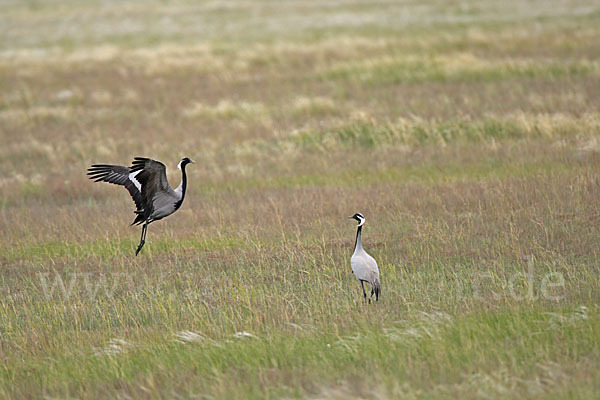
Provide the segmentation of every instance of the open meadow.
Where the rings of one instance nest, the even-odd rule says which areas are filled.
[[[0,0],[0,398],[109,399],[294,399],[598,398],[600,391],[600,0],[452,0],[200,1]],[[150,226],[144,250],[134,257],[141,229],[132,226],[134,205],[124,188],[87,180],[86,169],[91,163],[129,164],[134,156],[147,156],[165,162],[172,187],[179,185],[178,161],[186,155],[197,162],[188,166],[188,191],[181,210]],[[383,295],[376,304],[365,304],[350,264],[357,224],[346,217],[359,211],[365,215],[364,247],[378,261]]]

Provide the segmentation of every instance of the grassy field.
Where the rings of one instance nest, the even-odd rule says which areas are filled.
[[[2,0],[0,11],[0,398],[97,398],[284,399],[599,398],[600,386],[600,2],[591,0],[425,1],[146,1]],[[173,216],[150,226],[146,248],[134,257],[140,229],[131,227],[133,204],[123,188],[88,181],[84,172],[91,163],[129,163],[134,156],[149,156],[165,162],[173,187],[180,183],[176,163],[187,155],[198,163],[188,166],[189,190],[182,208]],[[383,296],[377,304],[364,304],[349,265],[356,225],[346,217],[360,211],[368,218],[363,235],[364,247],[379,261]]]

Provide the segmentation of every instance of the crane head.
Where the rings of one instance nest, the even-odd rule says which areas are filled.
[[[194,161],[187,157],[185,157],[180,161],[178,165],[178,169],[180,169],[184,168],[187,164],[191,163],[195,163]]]
[[[354,219],[358,222],[358,226],[362,226],[365,222],[366,220],[364,216],[360,213],[357,213],[352,216],[351,216],[348,218]]]

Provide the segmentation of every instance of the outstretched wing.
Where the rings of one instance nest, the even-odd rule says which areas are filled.
[[[128,167],[124,166],[100,164],[96,164],[87,169],[87,176],[96,182],[106,182],[123,186],[127,189],[136,205],[137,213],[143,212],[144,208],[141,191],[142,187],[137,179],[138,174]]]
[[[141,198],[144,205],[144,210],[147,216],[151,215],[154,207],[154,200],[157,194],[168,192],[173,190],[169,186],[166,174],[166,167],[162,163],[148,158],[136,157],[134,160],[130,169],[132,173],[138,173],[135,177],[141,184]]]

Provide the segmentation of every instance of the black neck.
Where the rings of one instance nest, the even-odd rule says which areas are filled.
[[[357,246],[358,246],[361,235],[362,225],[360,225],[359,227],[358,225],[357,232],[355,241],[355,245],[354,249],[356,250]]]
[[[185,196],[187,184],[187,177],[185,169],[186,168],[186,164],[182,164],[181,166],[182,176],[182,195],[181,200],[182,202]]]

